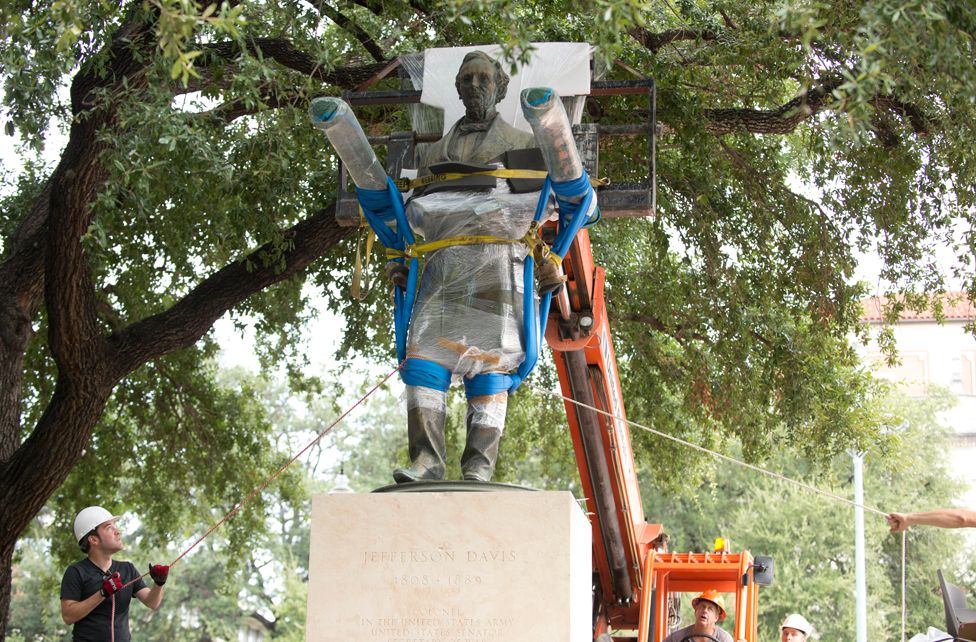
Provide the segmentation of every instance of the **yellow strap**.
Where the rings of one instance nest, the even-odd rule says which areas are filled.
[[[460,172],[453,172],[428,175],[412,179],[402,178],[394,180],[395,185],[402,193],[418,187],[429,185],[433,183],[457,180],[472,176],[489,176],[499,178],[512,178],[545,179],[548,174],[546,170],[512,169],[496,169],[464,173]],[[596,188],[610,183],[608,178],[599,179],[590,177],[590,184]]]
[[[537,261],[543,261],[547,260],[557,266],[561,266],[563,259],[558,255],[552,252],[550,246],[543,241],[537,232],[538,226],[534,220],[528,233],[523,237],[522,242],[527,246],[529,251]]]
[[[368,272],[369,264],[373,249],[374,243],[377,237],[371,227],[367,235],[365,252],[366,258],[365,266],[366,274],[366,281],[365,286],[368,292],[369,287]]]
[[[548,247],[536,233],[536,227],[534,224],[522,239],[510,239],[486,235],[465,235],[443,239],[442,240],[408,246],[405,251],[387,248],[386,253],[388,259],[419,257],[443,248],[455,246],[493,244],[513,244],[524,243],[532,253],[537,246],[542,246],[545,258],[557,265],[561,265],[562,259],[557,255],[550,252]]]
[[[366,234],[365,263],[362,259],[361,244],[362,239],[361,232],[356,244],[356,259],[350,291],[352,298],[356,300],[362,300],[369,291],[369,263],[375,238],[375,234],[371,229],[367,229]]]
[[[506,244],[521,243],[521,239],[515,240],[486,235],[463,235],[426,243],[410,245],[405,251],[387,248],[386,253],[388,258],[410,258],[415,256],[419,257],[439,249],[452,246],[486,244]]]
[[[350,296],[355,300],[359,300],[361,297],[360,281],[362,272],[361,245],[362,233],[360,229],[360,233],[357,238],[356,247],[356,255],[355,264],[352,277],[352,282],[350,288]]]

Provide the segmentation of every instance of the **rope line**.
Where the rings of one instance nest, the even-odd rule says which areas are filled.
[[[371,388],[366,394],[361,397],[326,428],[278,469],[262,483],[251,491],[247,496],[220,519],[170,563],[170,567],[175,566],[178,562],[248,503],[276,479],[299,458],[302,456],[330,432],[354,410],[381,387],[403,367],[402,362],[378,383]],[[128,586],[149,575],[148,571],[123,586]]]
[[[888,514],[871,506],[860,504],[831,492],[772,471],[766,470],[735,458],[694,443],[613,414],[550,390],[543,390],[535,386],[529,386],[539,393],[559,398],[566,402],[591,410],[607,417],[615,419],[650,433],[702,452],[760,473],[773,478],[825,496],[832,499],[884,516]],[[906,594],[907,590],[906,573],[906,539],[907,531],[903,531],[901,541],[901,642],[906,642],[907,616]]]
[[[823,495],[855,507],[859,507],[885,517],[887,513],[873,507],[859,504],[851,500],[809,484],[793,479],[782,474],[767,470],[697,444],[652,428],[565,396],[558,392],[545,390],[533,387],[537,392],[559,398],[566,402],[591,410],[607,417],[612,418],[653,434],[707,454],[755,471],[765,475]]]
[[[181,559],[256,496],[278,477],[300,457],[306,453],[356,408],[361,404],[401,369],[401,363],[363,396],[360,398],[332,423],[289,460],[275,471],[272,475],[256,488],[243,500],[233,508],[204,534],[172,561],[170,567],[176,565]]]

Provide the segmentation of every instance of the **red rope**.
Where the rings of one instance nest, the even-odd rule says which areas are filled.
[[[111,629],[110,642],[114,642],[115,638],[114,634],[115,618],[115,609],[116,605],[115,594],[114,592],[111,596],[111,620],[110,625]]]
[[[292,457],[246,497],[226,514],[205,533],[186,549],[170,563],[170,567],[175,565],[192,550],[235,514],[276,479],[299,458],[315,445],[335,427],[402,368],[403,362],[399,365],[350,407],[331,424]],[[128,586],[150,574],[147,572],[127,583],[123,586]]]

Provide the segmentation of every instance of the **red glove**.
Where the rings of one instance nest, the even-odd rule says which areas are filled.
[[[103,580],[102,585],[101,593],[103,597],[107,598],[123,588],[123,585],[120,574],[117,572]]]
[[[170,566],[164,565],[150,565],[149,570],[149,574],[156,585],[163,586],[167,580]]]

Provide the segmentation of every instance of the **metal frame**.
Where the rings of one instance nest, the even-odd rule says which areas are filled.
[[[610,183],[597,189],[599,206],[604,218],[653,216],[656,210],[656,155],[657,137],[656,114],[656,85],[653,77],[635,80],[592,81],[589,96],[647,95],[649,119],[647,123],[624,125],[581,124],[573,127],[584,165],[589,175],[599,177],[599,141],[605,137],[627,136],[647,137],[647,174],[642,181],[635,183]],[[403,105],[420,103],[420,90],[368,90],[368,88],[386,77],[400,65],[399,58],[351,92],[343,92],[343,99],[351,105]],[[415,149],[417,144],[435,142],[441,138],[437,135],[417,135],[411,131],[368,138],[370,144],[387,146],[387,173],[398,178],[401,168],[415,168]],[[339,188],[335,216],[338,223],[344,226],[358,226],[360,222],[359,210],[354,191],[350,189],[347,174],[340,160],[339,167]]]
[[[758,614],[756,610],[758,586],[753,579],[753,558],[749,551],[741,553],[649,553],[645,565],[645,584],[652,588],[642,596],[641,613],[648,617],[642,617],[638,639],[642,642],[661,642],[667,635],[667,617],[650,619],[650,613],[667,613],[669,595],[676,593],[700,593],[708,589],[714,589],[722,593],[734,593],[735,603],[726,611],[735,613],[735,627],[731,637],[736,640],[757,640]]]

